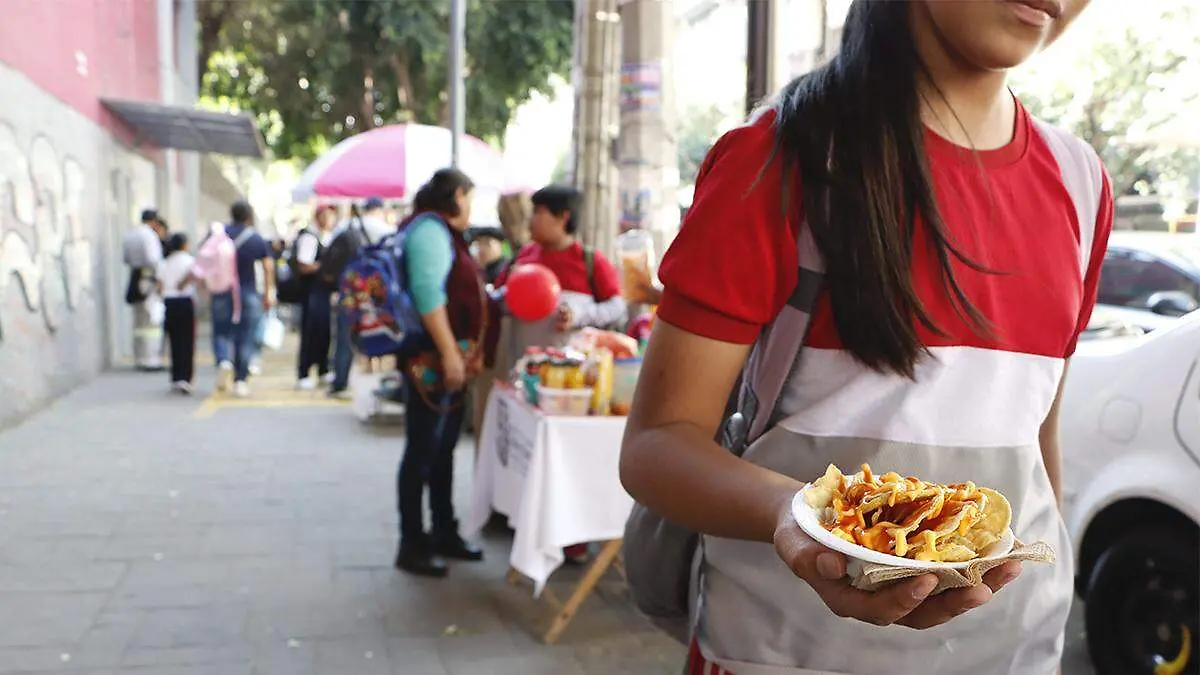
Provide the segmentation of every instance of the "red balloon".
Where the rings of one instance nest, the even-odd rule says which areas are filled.
[[[512,270],[505,285],[507,289],[506,300],[508,308],[515,317],[523,321],[531,322],[540,321],[550,316],[557,308],[561,289],[557,276],[548,268],[538,263],[529,263],[518,266]]]

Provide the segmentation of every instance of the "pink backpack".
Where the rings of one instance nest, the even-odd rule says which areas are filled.
[[[197,253],[194,269],[196,276],[203,280],[205,286],[210,293],[217,294],[228,292],[237,288],[239,284],[237,268],[237,250],[249,239],[253,232],[250,228],[244,229],[235,240],[230,238],[223,224],[213,223],[209,237],[201,245]],[[234,323],[240,319],[240,293],[234,292],[233,296],[234,300]]]

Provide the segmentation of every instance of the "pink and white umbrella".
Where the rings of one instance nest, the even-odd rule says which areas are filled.
[[[416,192],[437,170],[451,165],[451,133],[447,128],[416,124],[396,124],[382,127],[345,139],[310,165],[303,173],[293,191],[293,199],[299,203],[315,196],[361,198],[374,196],[398,200],[411,198]],[[526,186],[508,179],[502,154],[475,136],[463,135],[459,166],[482,190],[502,194],[524,191]]]

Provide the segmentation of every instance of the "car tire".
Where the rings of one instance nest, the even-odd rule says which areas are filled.
[[[1177,528],[1153,527],[1119,537],[1099,556],[1090,576],[1085,601],[1085,621],[1089,653],[1097,675],[1200,675],[1200,631],[1196,614],[1200,593],[1197,589],[1200,566],[1197,531]],[[1156,670],[1156,663],[1182,661],[1180,669]]]

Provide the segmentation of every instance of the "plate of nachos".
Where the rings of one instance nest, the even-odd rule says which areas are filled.
[[[918,569],[962,569],[980,560],[1003,557],[1013,550],[1015,539],[1011,530],[1012,510],[1008,500],[998,491],[969,482],[943,485],[891,472],[876,475],[866,463],[857,474],[847,476],[832,463],[822,477],[804,487],[792,501],[793,516],[804,531],[824,546],[866,563]]]

